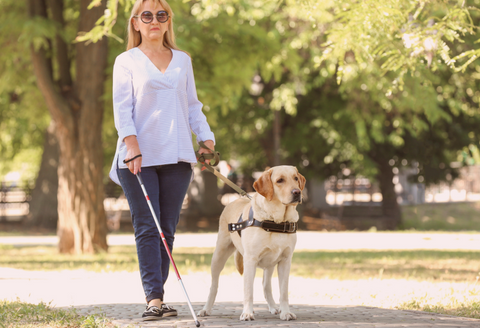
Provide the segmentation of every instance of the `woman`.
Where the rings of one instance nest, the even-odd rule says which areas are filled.
[[[110,173],[111,179],[122,186],[129,203],[135,235],[141,278],[146,297],[147,307],[142,317],[146,320],[154,320],[164,316],[176,316],[178,311],[164,303],[164,287],[169,271],[169,259],[135,174],[140,172],[169,247],[172,249],[175,233],[183,200],[192,177],[192,167],[197,163],[192,143],[191,132],[195,133],[197,140],[204,141],[206,146],[213,150],[215,141],[202,109],[202,103],[198,100],[190,56],[176,47],[173,29],[173,14],[167,2],[163,0],[137,0],[133,7],[128,29],[128,39],[127,50],[116,58],[113,74],[113,97],[115,125],[119,135],[116,152]],[[202,148],[200,152],[208,152]]]

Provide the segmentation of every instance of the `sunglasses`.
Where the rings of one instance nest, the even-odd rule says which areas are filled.
[[[136,18],[140,17],[141,21],[146,24],[150,24],[153,20],[154,19],[154,15],[152,12],[148,11],[144,11],[139,15],[132,16]],[[167,12],[162,10],[163,11],[158,11],[156,14],[157,21],[161,23],[164,23],[168,21],[169,17],[168,13]]]

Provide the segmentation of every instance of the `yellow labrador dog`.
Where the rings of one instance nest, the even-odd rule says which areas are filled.
[[[292,257],[296,242],[296,227],[299,217],[295,207],[302,201],[302,191],[305,186],[305,179],[294,166],[276,166],[264,172],[254,184],[256,192],[251,200],[245,199],[239,199],[226,206],[220,218],[218,237],[211,265],[212,283],[207,302],[202,310],[198,312],[198,316],[210,315],[218,289],[219,276],[228,258],[235,252],[235,263],[240,274],[244,273],[244,305],[240,320],[245,321],[254,320],[253,303],[253,290],[256,267],[264,268],[263,283],[264,294],[271,314],[279,314],[282,320],[296,320],[296,315],[290,311],[288,300],[288,283]],[[274,269],[277,264],[280,289],[280,305],[278,309],[272,296],[271,279]],[[251,226],[241,230],[241,235],[236,231],[230,232],[227,226],[234,230],[239,228],[238,222],[241,215],[244,220],[256,221],[257,226]]]

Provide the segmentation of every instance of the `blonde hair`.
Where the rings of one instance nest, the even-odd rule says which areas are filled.
[[[168,30],[164,33],[163,44],[164,46],[171,49],[180,50],[177,46],[175,42],[175,36],[173,26],[173,19],[174,15],[172,10],[168,3],[164,0],[137,0],[133,6],[130,17],[128,26],[127,47],[127,51],[131,49],[140,45],[142,41],[142,38],[140,32],[135,30],[133,23],[134,15],[139,15],[139,11],[142,4],[147,1],[154,1],[161,5],[168,14],[169,16],[169,25]]]

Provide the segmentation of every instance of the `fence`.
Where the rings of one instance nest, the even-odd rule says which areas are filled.
[[[395,172],[394,182],[399,204],[416,204],[438,202],[480,201],[480,165],[461,167],[458,178],[452,181],[448,181],[427,187],[423,184],[419,183],[410,183],[409,176],[415,173],[413,169],[404,169]],[[365,178],[349,178],[343,179],[333,176],[325,182],[326,197],[328,205],[346,205],[354,203],[362,203],[366,202],[377,203],[382,201],[382,197],[377,183],[373,182]]]

